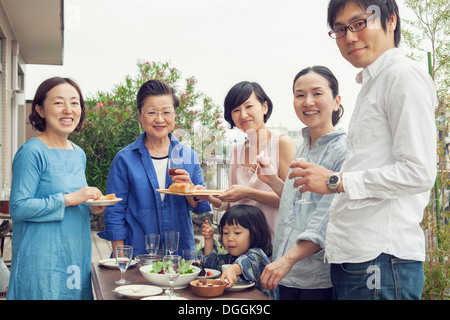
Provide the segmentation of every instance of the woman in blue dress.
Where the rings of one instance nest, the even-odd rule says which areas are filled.
[[[175,195],[158,193],[157,189],[166,189],[174,182],[192,184],[200,188],[204,186],[204,182],[199,160],[196,153],[189,147],[180,143],[171,132],[175,126],[175,111],[180,102],[173,89],[164,82],[159,80],[150,80],[142,85],[137,95],[137,106],[140,123],[144,131],[135,141],[118,152],[110,167],[107,185],[107,193],[113,193],[123,199],[117,205],[108,207],[105,212],[105,231],[98,234],[101,238],[111,241],[113,250],[118,245],[124,244],[133,246],[133,256],[147,253],[145,245],[145,234],[160,234],[160,245],[164,246],[165,231],[179,231],[179,246],[175,254],[179,254],[184,250],[195,250],[193,227],[191,213],[200,214],[211,211],[210,205],[205,202],[197,202],[194,196]],[[170,177],[168,171],[168,160],[183,158],[183,168],[176,170],[177,175]]]
[[[83,96],[76,83],[66,78],[54,77],[43,82],[37,90],[32,106],[30,121],[35,129],[41,132],[39,136],[28,141],[16,152],[12,167],[13,176],[10,203],[10,213],[13,220],[12,253],[11,273],[7,299],[13,300],[67,300],[92,299],[90,275],[91,253],[91,235],[90,224],[91,212],[95,214],[103,211],[105,207],[90,207],[84,202],[103,196],[99,189],[87,186],[85,174],[86,156],[80,148],[68,140],[69,134],[80,130],[85,116]]]

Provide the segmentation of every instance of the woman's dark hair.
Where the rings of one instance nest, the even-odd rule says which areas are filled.
[[[69,78],[56,77],[52,77],[42,82],[38,88],[35,94],[32,104],[31,112],[29,116],[30,123],[35,130],[42,132],[44,132],[46,128],[46,120],[40,116],[36,109],[37,104],[42,108],[44,108],[44,102],[47,97],[47,93],[51,90],[58,85],[62,84],[67,83],[74,87],[78,93],[80,97],[80,102],[81,112],[80,119],[79,123],[73,132],[78,132],[81,130],[85,117],[85,104],[82,93],[78,85],[74,81]]]
[[[253,91],[259,102],[263,105],[266,101],[268,105],[268,112],[264,116],[264,122],[265,124],[270,117],[272,112],[273,104],[271,100],[264,91],[262,87],[256,82],[242,81],[233,86],[228,93],[225,99],[224,104],[224,116],[225,120],[229,123],[232,130],[235,126],[231,114],[233,110],[243,104],[252,95]]]
[[[264,213],[257,207],[249,205],[237,205],[231,207],[225,212],[220,221],[218,226],[219,234],[219,241],[223,246],[223,229],[226,224],[230,225],[234,225],[238,224],[247,229],[249,229],[250,237],[250,248],[261,248],[269,258],[272,254],[272,248],[270,232]]]
[[[300,77],[312,72],[316,73],[327,79],[334,98],[336,98],[339,94],[339,84],[337,79],[331,71],[327,67],[321,66],[314,66],[312,67],[308,67],[300,71],[295,77],[293,83],[293,91],[296,82]],[[340,103],[338,111],[333,111],[332,116],[332,123],[335,127],[339,122],[344,113],[344,108]]]
[[[385,31],[387,30],[387,22],[395,12],[397,19],[396,29],[394,33],[394,42],[396,47],[400,47],[399,46],[401,39],[401,21],[399,13],[399,9],[397,4],[395,0],[330,0],[328,7],[328,18],[327,18],[329,27],[332,29],[334,28],[335,20],[337,12],[345,7],[348,2],[353,1],[357,5],[366,10],[373,6],[378,7],[380,19],[382,26]]]
[[[145,101],[145,99],[150,96],[172,95],[174,108],[175,110],[179,105],[179,98],[177,97],[174,89],[161,80],[149,80],[142,85],[137,94],[137,107],[140,113]]]

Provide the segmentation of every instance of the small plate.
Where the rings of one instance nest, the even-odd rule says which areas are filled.
[[[111,269],[118,269],[118,266],[115,258],[111,258],[107,259],[103,259],[98,261],[98,264],[103,267],[105,267]],[[137,262],[134,260],[132,260],[130,264],[129,268],[133,267]]]
[[[120,286],[114,289],[113,291],[118,294],[126,297],[135,299],[139,299],[160,294],[163,290],[160,288],[156,286],[146,285],[123,285],[125,286]]]
[[[242,291],[249,288],[253,287],[256,284],[253,282],[249,284],[236,284],[232,287],[230,288],[226,288],[226,290],[231,291]]]
[[[212,279],[217,277],[221,275],[221,272],[219,270],[206,268],[204,269],[206,274],[204,275],[206,276],[199,276],[196,278],[200,278],[204,277],[208,279]],[[209,275],[205,275],[209,272],[208,271],[212,273],[212,275],[208,276]]]
[[[91,206],[107,206],[114,205],[121,201],[123,199],[121,198],[117,198],[113,200],[96,200],[90,199],[85,202]]]
[[[188,193],[173,192],[168,189],[157,189],[156,191],[160,193],[167,194],[178,195],[182,195],[187,196],[185,195],[194,196],[199,195],[197,196],[204,195],[219,195],[224,192],[221,190],[195,190],[194,192]]]

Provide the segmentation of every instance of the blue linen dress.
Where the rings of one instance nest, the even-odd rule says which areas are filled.
[[[10,214],[13,220],[12,257],[11,273],[7,299],[28,300],[84,300],[93,298],[92,294],[90,276],[91,252],[90,212],[88,204],[83,204],[66,208],[64,194],[71,193],[87,185],[85,174],[86,156],[82,149],[75,145],[73,150],[49,149],[39,138],[33,138],[20,147],[14,159],[12,167],[13,176],[10,200]]]

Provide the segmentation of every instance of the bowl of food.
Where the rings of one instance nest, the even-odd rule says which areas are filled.
[[[142,254],[135,257],[135,260],[139,267],[149,265],[151,265],[156,262],[164,260],[163,259],[163,255],[154,255],[146,254]]]
[[[164,274],[163,263],[162,261],[158,261],[141,267],[139,269],[141,273],[146,280],[152,284],[165,289],[169,289],[170,285],[168,277]],[[181,266],[181,270],[180,274],[174,283],[174,290],[186,288],[190,282],[196,279],[201,270],[197,267],[187,263]]]
[[[220,280],[216,279],[206,279],[205,278],[196,280],[190,282],[190,285],[194,293],[195,294],[202,297],[216,297],[222,295],[225,289],[226,285],[226,283]]]

